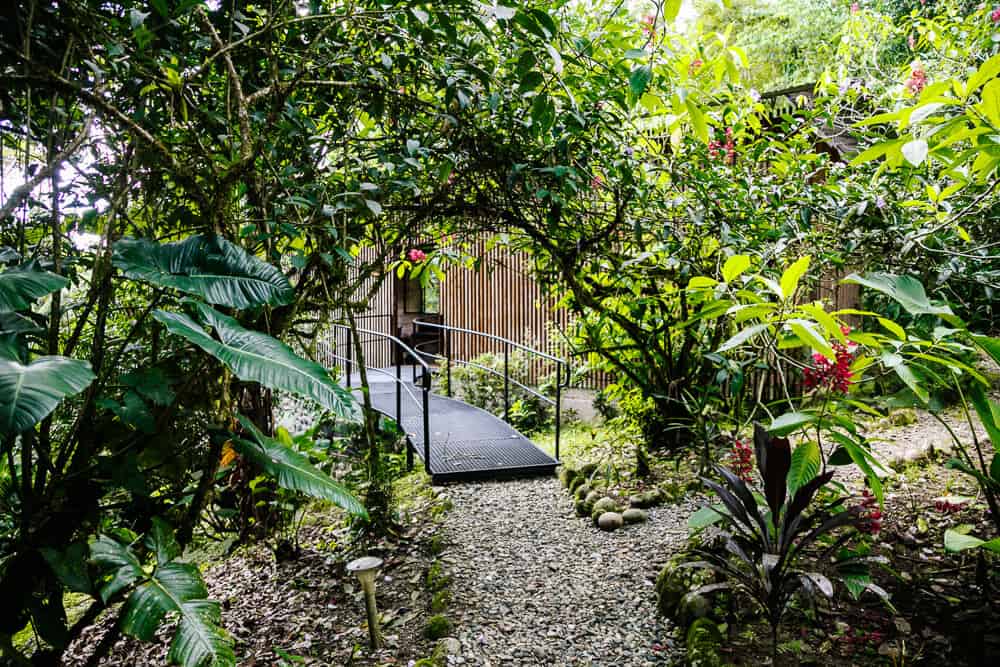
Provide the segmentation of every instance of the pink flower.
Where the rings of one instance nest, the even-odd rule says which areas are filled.
[[[860,10],[860,6],[858,2],[855,2],[850,5],[850,10],[851,14],[857,14]]]
[[[598,174],[592,177],[591,184],[591,189],[597,189],[601,187],[604,183],[602,176]]]
[[[704,65],[703,60],[699,58],[695,58],[689,66],[689,76],[692,76],[697,73],[699,69]]]
[[[655,25],[656,23],[656,15],[651,13],[644,16],[642,20],[643,28],[643,36],[651,38],[655,38],[657,33]]]
[[[725,154],[724,161],[727,164],[734,164],[736,155],[734,139],[733,138],[733,131],[731,127],[727,127],[725,131],[725,141],[713,140],[709,142],[708,147],[709,156],[714,159],[720,158],[724,149]]]
[[[412,262],[420,262],[426,259],[426,253],[419,249],[415,248],[409,250],[407,254],[407,258]]]
[[[927,81],[927,76],[922,64],[919,61],[914,63],[910,76],[906,81],[904,85],[911,95],[917,95],[925,88]]]
[[[997,7],[992,11],[990,16],[993,23],[1000,23],[1000,7]]]
[[[910,49],[914,50],[916,46],[916,39],[914,35],[910,34],[907,39],[908,44]]]

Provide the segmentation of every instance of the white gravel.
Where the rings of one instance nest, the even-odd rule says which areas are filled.
[[[442,558],[453,576],[451,615],[456,624],[456,633],[463,649],[455,664],[494,665],[599,665],[632,666],[676,663],[681,652],[669,636],[672,627],[656,613],[653,583],[664,562],[687,543],[686,519],[695,508],[694,503],[653,508],[649,513],[649,521],[610,533],[598,531],[589,520],[576,517],[569,496],[555,478],[479,483],[450,486],[444,491],[454,500],[454,508],[447,516],[445,526],[448,548]]]

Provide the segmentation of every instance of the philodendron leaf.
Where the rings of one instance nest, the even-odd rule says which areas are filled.
[[[785,436],[815,421],[817,416],[809,413],[797,412],[792,412],[784,414],[773,420],[768,430],[773,434],[777,436]]]
[[[1000,553],[1000,538],[996,538],[986,541],[968,534],[972,527],[968,524],[964,524],[951,529],[946,530],[944,538],[944,545],[946,550],[952,552],[957,552],[974,548],[983,548],[996,553]]]
[[[144,239],[123,239],[115,244],[113,262],[127,277],[198,296],[207,302],[241,309],[263,305],[282,305],[291,303],[294,298],[294,289],[278,268],[252,255],[241,247],[218,235],[195,235],[179,242],[160,244]]]
[[[136,585],[122,607],[120,622],[122,631],[143,641],[153,641],[161,624],[169,617],[176,620],[176,627],[168,655],[169,662],[187,667],[227,667],[236,663],[231,639],[221,627],[221,610],[218,602],[206,599],[208,592],[196,565],[174,561],[181,551],[167,522],[157,518],[144,542],[157,557],[155,568],[150,572],[143,568],[130,548],[102,534],[91,544],[91,560],[106,571],[105,578],[110,582],[100,591],[105,602],[114,594],[130,586]]]
[[[169,332],[181,336],[224,363],[240,380],[257,382],[269,388],[286,391],[313,400],[343,419],[356,419],[358,412],[357,403],[348,391],[334,382],[327,371],[320,365],[297,355],[291,348],[274,338],[263,333],[246,329],[235,320],[203,304],[195,303],[204,321],[212,328],[219,339],[213,338],[206,330],[187,315],[160,310],[154,311],[154,318],[165,326]]]
[[[37,270],[23,270],[19,268],[6,270],[0,274],[0,313],[17,311],[28,309],[35,300],[66,287],[70,282],[67,278],[47,271]]]
[[[252,436],[253,441],[238,439],[233,440],[233,447],[257,464],[277,480],[278,484],[284,488],[329,501],[355,516],[367,517],[367,512],[364,506],[351,492],[328,475],[311,464],[307,457],[273,438],[266,436],[246,417],[239,415],[239,421]]]
[[[0,434],[16,434],[25,431],[41,421],[53,411],[64,398],[77,394],[91,384],[95,378],[88,362],[59,356],[38,357],[27,365],[8,359],[0,358]]]

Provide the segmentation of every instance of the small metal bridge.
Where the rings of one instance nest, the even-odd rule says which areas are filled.
[[[411,347],[399,337],[368,329],[354,328],[361,342],[370,343],[376,341],[393,348],[394,367],[365,366],[370,398],[374,408],[397,422],[406,435],[408,465],[412,468],[414,451],[422,460],[424,468],[434,483],[480,479],[491,479],[553,474],[559,462],[559,444],[561,425],[561,396],[570,379],[569,367],[564,360],[498,336],[436,323],[417,321],[415,331],[436,333],[432,340]],[[509,424],[512,386],[535,397],[553,409],[555,421],[555,457],[549,455]],[[460,363],[503,378],[503,419],[453,397],[452,368]],[[547,395],[510,374],[511,353],[515,350],[554,369],[555,377],[553,397]],[[453,338],[460,336],[485,338],[503,357],[503,371],[468,360],[455,359],[451,354]],[[360,386],[360,374],[354,352],[354,335],[347,325],[333,324],[334,329],[347,334],[346,354],[328,354],[339,364],[348,387]],[[432,391],[434,374],[439,374],[444,382],[444,395]],[[432,341],[437,350],[425,350]]]

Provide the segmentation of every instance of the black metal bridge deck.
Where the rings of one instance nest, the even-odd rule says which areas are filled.
[[[429,397],[429,425],[430,473],[434,483],[454,481],[516,477],[553,474],[559,462],[540,449],[529,439],[501,419],[486,411],[461,401],[431,393]],[[400,401],[401,415],[400,423],[416,453],[422,460],[424,437],[420,387],[405,381]],[[396,380],[387,373],[369,371],[368,378],[373,407],[391,418],[396,419]],[[351,382],[355,388],[359,382]]]

